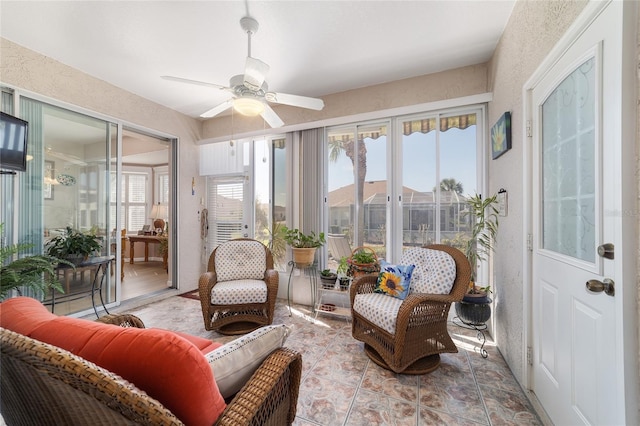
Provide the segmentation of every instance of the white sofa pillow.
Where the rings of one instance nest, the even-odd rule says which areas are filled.
[[[283,345],[290,332],[290,328],[285,325],[268,325],[260,328],[248,334],[226,344],[212,351],[205,355],[213,372],[214,378],[223,397],[228,398],[238,392],[258,368],[269,354]]]

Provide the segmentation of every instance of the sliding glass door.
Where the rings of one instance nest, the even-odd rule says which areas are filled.
[[[115,164],[108,160],[117,144],[117,126],[106,121],[23,97],[20,101],[21,118],[29,122],[29,138],[28,151],[32,158],[27,167],[27,171],[20,178],[20,192],[18,214],[18,239],[31,241],[42,250],[49,240],[65,233],[67,228],[97,235],[102,242],[102,251],[100,255],[109,256],[115,253],[116,241],[114,233],[115,221],[109,210],[110,181],[109,176]],[[65,273],[63,277],[64,295],[56,295],[55,313],[79,312],[92,308],[91,297],[72,297],[90,291],[97,272],[94,268],[77,268],[76,273]],[[108,274],[104,278],[104,300],[106,304],[116,300],[113,276]],[[42,295],[44,302],[51,304],[51,294]],[[110,268],[115,268],[115,262],[111,262]]]
[[[374,248],[379,258],[397,261],[403,251],[410,247],[438,243],[448,244],[464,249],[468,237],[472,218],[467,215],[467,196],[480,190],[481,175],[479,166],[482,162],[483,120],[483,108],[478,107],[461,110],[429,113],[379,122],[327,128],[327,233],[332,234],[347,235],[351,248],[366,246]],[[328,268],[335,268],[338,260],[329,247]]]

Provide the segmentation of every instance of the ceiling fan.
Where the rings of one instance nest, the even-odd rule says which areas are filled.
[[[262,61],[251,56],[251,36],[257,32],[259,25],[255,19],[249,16],[244,16],[240,21],[241,28],[248,34],[248,53],[245,66],[244,74],[236,75],[231,78],[229,86],[171,76],[161,76],[166,80],[198,85],[230,91],[232,98],[216,106],[200,115],[200,117],[209,118],[217,115],[232,107],[240,114],[248,116],[255,116],[260,115],[273,128],[280,127],[285,124],[268,103],[275,103],[316,110],[323,110],[324,104],[322,99],[268,91],[268,86],[265,80],[270,67]]]

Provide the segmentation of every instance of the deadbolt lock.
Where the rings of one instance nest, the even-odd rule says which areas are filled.
[[[614,245],[611,243],[606,243],[599,246],[598,245],[597,251],[598,255],[604,258],[609,259],[614,259]]]

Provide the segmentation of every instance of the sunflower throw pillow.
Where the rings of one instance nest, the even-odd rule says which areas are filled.
[[[410,286],[410,281],[415,265],[393,265],[381,259],[380,264],[381,269],[374,292],[383,294],[404,300],[408,294]]]

